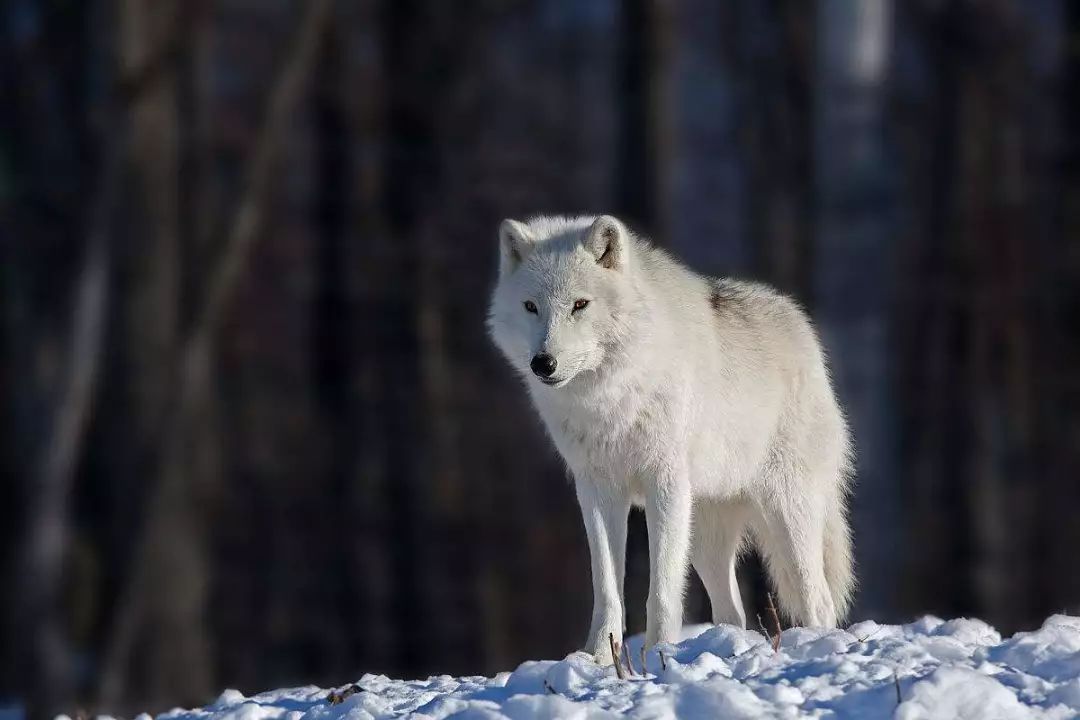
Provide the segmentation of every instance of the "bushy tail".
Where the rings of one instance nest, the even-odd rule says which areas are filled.
[[[848,524],[846,504],[841,500],[831,507],[826,515],[824,539],[824,572],[837,614],[838,623],[846,616],[850,608],[856,584],[853,564],[851,532]]]

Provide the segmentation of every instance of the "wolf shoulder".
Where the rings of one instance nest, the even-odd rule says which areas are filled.
[[[742,347],[775,353],[801,353],[816,357],[820,355],[820,343],[809,316],[796,300],[767,284],[755,281],[702,275],[683,265],[662,250],[649,248],[650,260],[643,269],[653,285],[658,303],[671,309],[668,316],[672,322],[684,325],[684,330],[698,336],[709,336],[730,350]]]
[[[769,327],[795,334],[815,333],[806,312],[796,300],[765,283],[731,278],[709,278],[708,304],[721,329],[725,329],[731,326],[759,327]]]

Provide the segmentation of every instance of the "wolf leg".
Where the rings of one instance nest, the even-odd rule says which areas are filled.
[[[755,533],[783,608],[793,621],[800,625],[819,627],[835,627],[837,623],[837,611],[824,573],[824,551],[825,509],[821,497],[779,498],[762,509],[760,522],[755,523]]]
[[[692,562],[707,591],[712,609],[713,624],[729,624],[745,628],[745,615],[736,575],[737,556],[741,545],[747,520],[745,507],[741,503],[698,500],[693,505],[693,527],[691,545]]]
[[[646,492],[645,505],[650,555],[650,578],[645,643],[646,649],[660,642],[677,642],[681,631],[683,610],[683,596],[689,551],[692,508],[692,493],[688,477],[684,468],[680,466],[663,470],[653,486]]]
[[[576,488],[586,530],[590,551],[594,603],[586,650],[595,657],[599,664],[612,664],[610,634],[618,643],[622,642],[624,624],[624,613],[622,600],[627,524],[630,503],[628,498],[614,489],[610,483],[599,482],[587,478],[576,480]]]

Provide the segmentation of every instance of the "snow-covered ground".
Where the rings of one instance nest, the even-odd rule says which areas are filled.
[[[329,690],[310,687],[266,692],[249,698],[232,689],[204,709],[170,711],[157,720],[363,720],[406,716],[471,720],[545,718],[604,718],[619,715],[641,718],[763,718],[782,717],[871,718],[969,718],[973,720],[1080,717],[1080,618],[1060,615],[1049,618],[1038,631],[1020,633],[1004,641],[993,628],[978,620],[925,618],[900,627],[864,621],[845,630],[788,629],[782,635],[779,652],[761,633],[727,626],[687,628],[688,640],[662,649],[664,668],[656,650],[646,655],[647,674],[640,675],[640,636],[629,641],[636,674],[620,681],[611,665],[603,668],[581,653],[559,661],[531,661],[493,678],[440,676],[421,681],[402,681],[369,674],[357,680],[353,694],[335,705],[328,702]]]

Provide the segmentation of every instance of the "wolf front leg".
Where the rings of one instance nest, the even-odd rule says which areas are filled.
[[[646,510],[650,555],[650,585],[647,603],[646,648],[651,647],[659,642],[677,642],[681,631],[683,610],[683,594],[688,562],[692,508],[692,494],[688,476],[684,466],[677,465],[663,469],[658,475],[655,484],[646,494]]]
[[[622,599],[629,499],[608,483],[583,478],[576,480],[576,488],[589,543],[594,603],[586,650],[593,655],[598,663],[605,665],[612,663],[610,635],[614,636],[615,641],[621,643],[624,629],[624,613]]]

